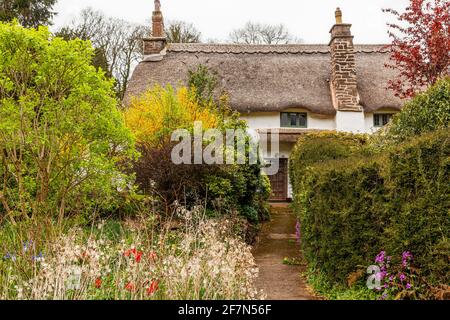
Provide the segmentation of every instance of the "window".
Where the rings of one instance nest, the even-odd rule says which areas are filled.
[[[391,120],[394,115],[395,114],[374,114],[374,126],[377,127],[382,127],[388,124]]]
[[[307,113],[298,113],[288,112],[286,113],[281,113],[281,127],[296,128],[307,128]]]

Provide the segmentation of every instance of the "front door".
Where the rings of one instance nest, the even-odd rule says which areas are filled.
[[[272,192],[271,196],[269,200],[272,201],[286,201],[288,197],[288,159],[279,159],[279,172],[275,175],[269,176],[271,184]]]

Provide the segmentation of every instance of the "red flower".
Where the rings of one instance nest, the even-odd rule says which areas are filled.
[[[142,258],[143,253],[141,252],[137,252],[135,255],[135,261],[138,263],[140,263]]]
[[[143,252],[139,251],[136,250],[138,249],[130,249],[132,250],[127,250],[124,254],[125,257],[128,257],[133,256],[136,262],[139,263],[140,263],[142,258]]]
[[[151,281],[150,286],[151,287],[147,288],[147,292],[148,296],[150,296],[154,294],[158,289],[158,282],[156,281]]]
[[[128,291],[133,292],[135,290],[135,286],[132,282],[128,282],[130,283],[126,284],[125,289]]]
[[[101,278],[97,278],[99,279],[96,279],[95,283],[95,287],[98,289],[100,289],[102,285],[102,281]]]

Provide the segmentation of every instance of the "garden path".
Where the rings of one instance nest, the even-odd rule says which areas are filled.
[[[301,273],[306,270],[306,266],[301,257],[300,246],[296,240],[296,218],[292,211],[287,204],[273,204],[271,207],[272,221],[264,225],[263,228],[253,252],[256,262],[259,268],[259,276],[256,282],[257,290],[263,290],[268,300],[315,300],[319,299],[312,293]],[[282,263],[286,258],[296,263],[288,264]]]

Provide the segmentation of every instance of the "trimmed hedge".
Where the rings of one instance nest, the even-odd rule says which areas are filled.
[[[302,179],[308,166],[315,165],[331,160],[342,159],[358,154],[364,150],[363,148],[367,141],[368,137],[364,135],[357,135],[346,133],[328,132],[318,133],[308,134],[300,138],[293,150],[290,159],[290,175],[293,186],[294,194],[301,186]]]
[[[330,282],[344,283],[350,274],[364,269],[373,263],[374,256],[382,250],[386,250],[390,255],[398,255],[407,250],[413,252],[416,264],[427,279],[432,282],[448,283],[450,279],[450,243],[448,237],[450,233],[450,131],[447,129],[426,135],[399,146],[384,154],[368,155],[358,137],[354,140],[342,136],[326,137],[330,145],[324,144],[324,137],[311,135],[299,142],[291,158],[291,177],[295,187],[294,208],[301,220],[302,241],[306,259],[325,274]],[[313,159],[323,150],[326,157],[333,159],[314,163]],[[344,140],[342,149],[334,148]]]

